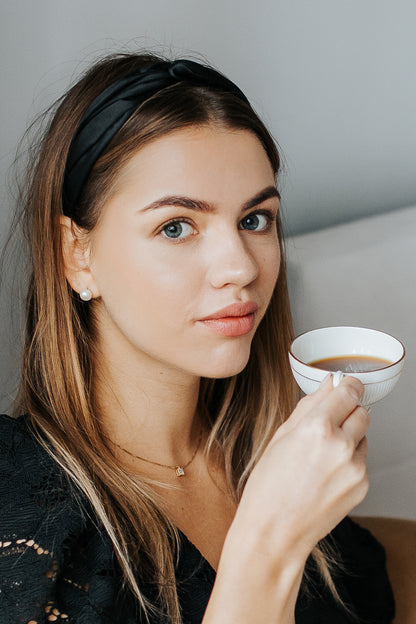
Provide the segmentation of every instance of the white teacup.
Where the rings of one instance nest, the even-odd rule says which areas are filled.
[[[320,384],[330,371],[312,366],[311,363],[321,360],[339,357],[365,356],[387,360],[385,367],[363,372],[345,372],[344,374],[358,378],[365,385],[365,392],[361,401],[362,405],[368,406],[380,400],[390,393],[397,382],[404,364],[405,348],[399,340],[390,335],[380,331],[365,328],[342,326],[338,327],[329,327],[313,330],[300,335],[293,341],[289,354],[290,363],[294,377],[303,392],[309,394],[317,390]]]

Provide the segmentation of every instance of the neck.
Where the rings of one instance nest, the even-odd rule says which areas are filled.
[[[169,465],[183,464],[191,457],[198,442],[201,429],[201,421],[197,413],[197,407],[200,381],[198,377],[186,375],[181,371],[171,370],[141,353],[134,358],[127,358],[121,353],[106,353],[101,349],[95,393],[103,422],[105,434],[114,442],[132,453],[145,459]]]

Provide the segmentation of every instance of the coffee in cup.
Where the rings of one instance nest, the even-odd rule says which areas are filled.
[[[292,371],[299,386],[306,395],[315,391],[328,373],[337,373],[338,380],[344,374],[356,377],[364,384],[365,392],[361,403],[367,407],[389,394],[397,382],[404,364],[405,350],[403,344],[397,339],[387,333],[367,328],[342,326],[322,328],[310,331],[300,335],[292,343],[289,355]]]

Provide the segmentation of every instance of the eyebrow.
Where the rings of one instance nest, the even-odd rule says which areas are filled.
[[[168,195],[154,201],[138,211],[140,213],[168,206],[175,206],[206,213],[211,213],[216,211],[216,207],[208,202],[184,196],[172,195]],[[275,197],[280,198],[280,194],[275,186],[269,186],[258,193],[252,198],[245,202],[242,207],[242,211],[247,211],[262,203],[268,199]]]

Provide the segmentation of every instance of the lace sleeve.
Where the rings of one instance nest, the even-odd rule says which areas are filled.
[[[64,484],[48,455],[29,432],[22,419],[14,419],[1,415],[0,420],[0,602],[1,624],[40,624],[69,621],[67,614],[60,611],[55,601],[58,573],[63,562],[65,533],[70,529],[70,518]]]

